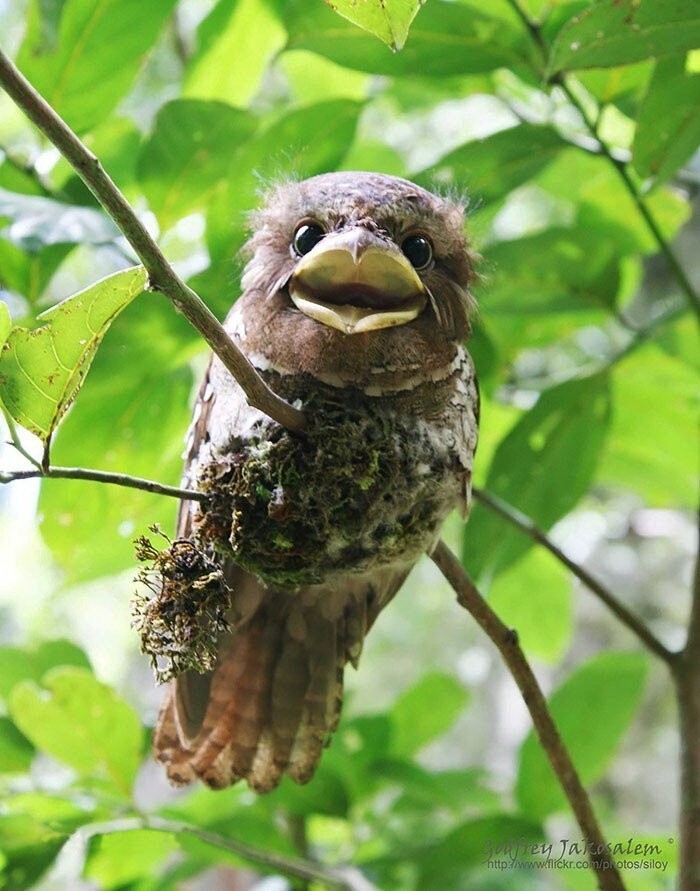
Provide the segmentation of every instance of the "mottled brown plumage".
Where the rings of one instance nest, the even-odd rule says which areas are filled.
[[[291,587],[273,583],[264,566],[252,575],[224,554],[223,570],[233,594],[229,631],[220,642],[217,668],[208,674],[185,673],[172,683],[156,729],[155,749],[173,782],[186,783],[198,778],[217,789],[243,778],[257,791],[272,790],[286,773],[299,783],[310,779],[339,720],[344,665],[357,663],[366,632],[397,591],[421,552],[432,548],[445,515],[456,505],[467,513],[478,420],[478,396],[472,363],[462,344],[468,334],[473,258],[464,237],[462,207],[402,179],[369,173],[337,173],[276,187],[253,218],[249,261],[242,279],[242,292],[225,325],[250,360],[279,394],[320,411],[346,405],[349,416],[371,418],[367,430],[386,430],[389,466],[401,470],[389,492],[349,462],[367,508],[317,546],[313,583]],[[186,460],[186,484],[196,485],[245,458],[247,444],[275,439],[280,429],[246,404],[242,391],[217,359],[212,359],[199,395]],[[208,521],[197,504],[184,503],[180,513],[178,535],[186,539]],[[268,509],[272,523],[283,516],[284,491]],[[433,248],[428,263],[423,262],[426,242]],[[415,270],[402,252],[414,255]]]

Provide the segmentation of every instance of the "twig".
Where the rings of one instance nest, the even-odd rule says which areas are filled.
[[[85,845],[93,836],[138,830],[148,830],[175,835],[189,835],[205,843],[234,854],[248,861],[285,874],[321,884],[325,887],[345,891],[377,891],[376,887],[356,868],[348,866],[335,867],[325,866],[309,860],[276,854],[178,821],[152,816],[143,816],[92,824],[79,829],[72,838]]]
[[[297,432],[303,430],[305,422],[303,413],[280,398],[269,388],[198,295],[178,277],[156,243],[95,156],[24,77],[0,49],[0,83],[16,103],[68,161],[119,228],[141,260],[149,275],[149,289],[162,292],[199,332],[238,382],[250,403],[289,430]]]
[[[700,295],[692,284],[663,234],[654,216],[643,199],[630,174],[627,163],[616,156],[614,151],[600,135],[598,123],[589,116],[583,104],[572,90],[564,72],[558,72],[548,81],[560,87],[570,102],[579,112],[591,136],[598,142],[602,155],[606,157],[617,173],[645,222],[660,251],[664,256],[674,277],[680,288],[685,295],[691,308],[700,316]],[[541,53],[545,66],[549,55],[549,49],[539,25],[528,16],[517,0],[508,0],[509,5],[520,19]]]
[[[433,560],[456,593],[458,603],[468,611],[499,650],[522,695],[531,717],[540,742],[585,838],[590,842],[590,850],[601,854],[590,853],[592,866],[595,871],[599,887],[603,891],[624,891],[624,886],[614,863],[604,852],[609,851],[592,808],[590,800],[550,713],[547,702],[535,676],[518,643],[517,633],[505,625],[482,597],[456,557],[441,540],[432,554]]]
[[[697,891],[700,887],[700,552],[696,560],[692,604],[686,644],[675,667],[676,688],[680,720],[681,750],[680,874],[679,888],[683,891]]]
[[[567,556],[532,520],[517,509],[493,494],[482,489],[473,488],[474,496],[483,504],[533,541],[541,545],[563,564],[600,599],[617,618],[632,631],[647,648],[671,667],[677,658],[677,654],[665,647],[649,628],[583,567]]]
[[[56,467],[51,466],[45,469],[39,467],[34,470],[0,472],[0,485],[32,478],[54,478],[92,481],[137,489],[153,493],[187,500],[203,502],[207,501],[207,495],[201,492],[162,484],[154,481],[125,474],[82,468]]]

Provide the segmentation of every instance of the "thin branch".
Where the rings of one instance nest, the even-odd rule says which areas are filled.
[[[583,567],[567,556],[532,520],[517,509],[493,494],[482,489],[473,488],[474,495],[483,504],[533,541],[541,545],[563,564],[600,599],[617,618],[634,633],[643,644],[655,655],[672,667],[678,655],[669,650],[653,633],[649,628]]]
[[[203,842],[236,855],[247,861],[284,874],[319,883],[325,887],[345,891],[377,891],[376,887],[357,869],[350,866],[330,867],[305,859],[290,857],[270,852],[178,821],[152,816],[143,816],[93,824],[80,828],[73,837],[85,846],[93,836],[138,830],[148,830],[175,835],[189,835]]]
[[[550,713],[546,699],[530,666],[518,643],[517,633],[506,626],[481,596],[459,561],[441,540],[432,555],[433,560],[456,593],[459,604],[468,611],[497,648],[520,691],[530,714],[540,742],[584,836],[590,843],[591,861],[601,891],[624,891],[624,885],[614,863],[608,856],[609,850],[592,808],[590,800]]]
[[[149,289],[162,292],[199,332],[238,382],[245,393],[249,403],[291,431],[300,432],[306,423],[303,413],[283,400],[272,391],[231,339],[223,327],[197,294],[178,277],[158,246],[95,156],[24,77],[0,49],[0,83],[15,102],[65,157],[119,228],[141,260],[149,275]]]
[[[660,251],[664,256],[677,283],[694,312],[700,316],[700,295],[691,282],[662,232],[653,214],[642,197],[629,172],[628,164],[615,155],[615,151],[600,135],[598,122],[590,117],[584,105],[575,94],[568,83],[565,73],[559,71],[548,81],[560,87],[570,102],[579,112],[591,136],[598,142],[602,154],[614,168],[645,222]],[[520,19],[541,53],[545,66],[549,55],[549,49],[539,25],[528,16],[517,0],[508,0],[509,5]]]
[[[146,479],[123,474],[91,469],[79,468],[57,467],[51,466],[45,469],[25,470],[20,471],[0,472],[0,485],[20,480],[35,478],[44,478],[85,480],[137,489],[156,494],[174,497],[180,499],[202,502],[207,501],[207,495],[198,491],[170,486]]]

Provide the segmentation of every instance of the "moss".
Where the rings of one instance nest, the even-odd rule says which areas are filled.
[[[212,668],[215,661],[218,638],[228,627],[226,611],[230,605],[230,593],[219,564],[195,543],[181,539],[170,542],[156,525],[150,529],[165,539],[169,546],[160,550],[145,535],[136,540],[136,556],[145,566],[138,574],[136,580],[144,586],[132,598],[132,625],[140,634],[142,651],[149,655],[158,681],[163,682],[189,669],[203,672]]]

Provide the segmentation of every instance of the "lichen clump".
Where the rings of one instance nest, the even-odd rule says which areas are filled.
[[[410,417],[344,391],[340,396],[328,389],[305,402],[309,425],[302,436],[290,434],[270,422],[261,422],[249,440],[237,443],[229,452],[202,466],[197,487],[211,497],[195,521],[195,536],[202,547],[210,547],[260,578],[268,585],[288,590],[325,581],[336,573],[360,571],[378,563],[388,563],[423,550],[444,514],[444,496],[437,493],[434,478],[451,471]]]
[[[144,535],[136,540],[136,556],[145,565],[136,578],[146,589],[137,590],[132,601],[132,625],[140,634],[142,651],[149,655],[158,682],[164,682],[189,669],[203,672],[213,668],[219,636],[228,629],[226,612],[230,604],[230,592],[219,564],[193,542],[181,539],[170,542],[156,526],[150,530],[166,539],[168,546],[160,550]]]

